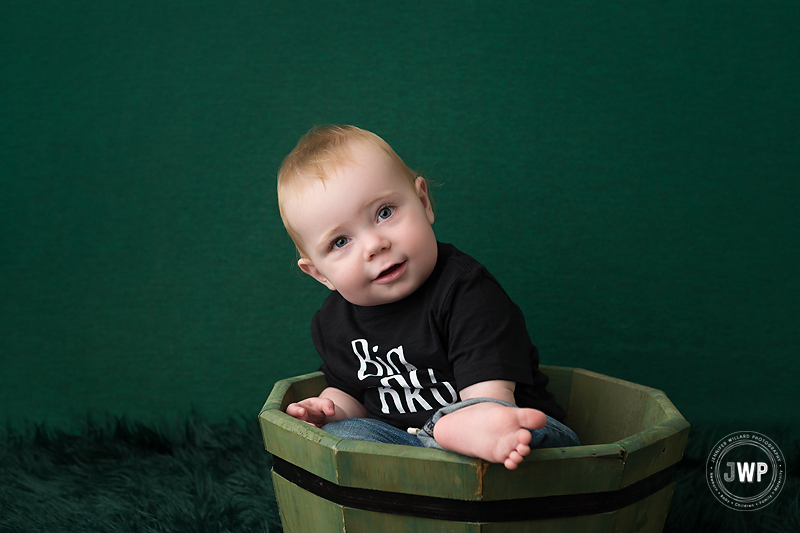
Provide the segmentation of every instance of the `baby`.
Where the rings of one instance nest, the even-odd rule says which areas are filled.
[[[485,267],[451,245],[437,242],[433,231],[434,211],[425,179],[412,172],[388,144],[376,134],[349,125],[312,128],[285,159],[278,174],[278,200],[283,223],[300,253],[299,268],[332,291],[312,320],[311,334],[329,386],[319,395],[287,406],[287,414],[343,438],[439,448],[516,468],[532,448],[560,447],[580,444],[574,432],[560,422],[566,415],[546,389],[548,379],[538,368],[538,352],[530,341],[522,314]]]

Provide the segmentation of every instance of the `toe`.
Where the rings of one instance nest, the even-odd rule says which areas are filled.
[[[526,456],[530,453],[531,449],[528,445],[521,444],[517,446],[516,451],[520,456],[524,458]]]
[[[547,417],[543,412],[533,409],[522,409],[520,415],[521,419],[520,421],[524,427],[531,429],[541,429],[547,422]]]
[[[530,431],[524,427],[517,433],[517,440],[520,446],[525,446],[529,445],[532,439],[532,436]]]

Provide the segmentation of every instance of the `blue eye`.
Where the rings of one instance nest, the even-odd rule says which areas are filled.
[[[331,244],[331,249],[339,249],[344,247],[349,242],[349,238],[345,237],[338,237],[338,238],[332,241]]]
[[[381,208],[380,209],[378,213],[378,218],[379,220],[383,220],[387,219],[391,217],[394,211],[394,207],[390,206],[385,206]]]

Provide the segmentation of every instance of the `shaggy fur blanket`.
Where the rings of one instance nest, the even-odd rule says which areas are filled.
[[[37,425],[0,432],[0,532],[282,532],[270,477],[271,455],[264,450],[257,422],[251,419],[211,425],[194,415],[182,423],[154,425],[119,419],[86,423],[81,431],[68,433]],[[786,486],[777,501],[764,510],[749,513],[729,510],[712,499],[704,475],[706,456],[721,435],[710,428],[693,428],[684,457],[677,471],[677,485],[664,531],[713,533],[764,532],[787,533],[800,531],[798,441],[783,435],[769,435],[783,443],[788,473]]]

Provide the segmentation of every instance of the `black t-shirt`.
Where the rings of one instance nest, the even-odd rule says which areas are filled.
[[[438,243],[438,260],[432,274],[416,292],[400,301],[378,306],[357,306],[349,303],[336,292],[330,294],[313,318],[311,331],[314,344],[323,361],[320,369],[326,376],[328,384],[350,394],[365,406],[369,417],[382,420],[398,428],[421,427],[439,408],[458,401],[458,392],[473,384],[490,380],[507,380],[516,382],[515,400],[518,406],[536,408],[559,420],[564,420],[565,413],[546,389],[548,378],[538,368],[538,351],[531,343],[522,313],[483,265],[448,244]]]

